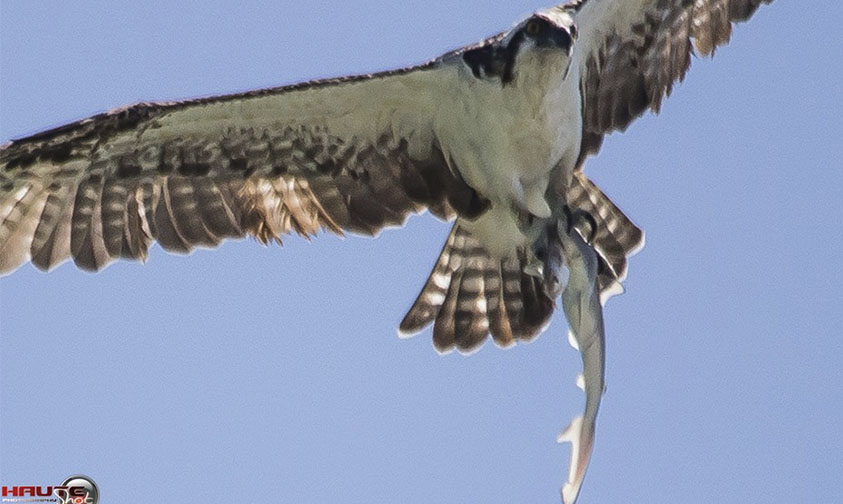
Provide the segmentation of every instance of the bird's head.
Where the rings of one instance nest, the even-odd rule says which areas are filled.
[[[492,42],[465,51],[462,55],[464,61],[471,69],[475,77],[483,79],[498,80],[505,85],[511,84],[518,75],[536,76],[541,75],[553,75],[561,73],[555,66],[567,67],[577,35],[577,31],[572,17],[563,8],[553,7],[535,13]]]
[[[556,7],[552,7],[535,13],[517,26],[511,33],[511,43],[517,43],[521,51],[530,50],[563,51],[566,56],[570,56],[577,36],[577,29],[571,16],[564,10]]]

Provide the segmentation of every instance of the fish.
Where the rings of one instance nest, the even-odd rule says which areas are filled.
[[[577,384],[585,391],[586,399],[583,415],[576,416],[557,438],[558,443],[570,442],[572,446],[568,478],[560,492],[564,504],[574,504],[578,497],[593,450],[598,412],[605,388],[605,334],[598,274],[599,259],[595,250],[570,222],[575,217],[569,214],[557,221],[557,242],[562,261],[559,261],[558,254],[548,254],[545,265],[555,284],[562,288],[562,305],[569,327],[568,339],[574,348],[579,350],[583,364],[583,371],[578,377]]]

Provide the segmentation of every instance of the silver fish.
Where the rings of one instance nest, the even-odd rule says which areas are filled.
[[[569,342],[580,351],[583,362],[583,372],[578,379],[578,384],[585,391],[586,397],[584,413],[574,418],[558,437],[558,442],[572,442],[570,469],[567,481],[561,490],[562,499],[565,504],[573,504],[577,499],[590,459],[594,443],[596,421],[602,396],[605,389],[605,342],[602,306],[598,281],[598,258],[596,252],[570,223],[559,220],[557,232],[564,264],[560,269],[569,270],[557,275],[564,286],[562,294],[562,304],[569,326]],[[568,215],[566,221],[572,218]]]

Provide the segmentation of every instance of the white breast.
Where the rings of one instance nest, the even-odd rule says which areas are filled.
[[[435,126],[436,134],[455,166],[470,185],[492,202],[494,210],[475,221],[463,223],[492,251],[505,256],[515,247],[525,244],[527,238],[519,231],[512,205],[533,210],[537,201],[543,201],[551,172],[561,160],[568,174],[573,171],[581,141],[581,106],[576,75],[564,76],[567,59],[558,54],[552,58],[542,57],[533,52],[526,52],[516,63],[517,72],[514,82],[502,87],[498,80],[476,80],[467,69],[453,68],[454,77],[460,78],[451,87],[453,91],[437,116]]]

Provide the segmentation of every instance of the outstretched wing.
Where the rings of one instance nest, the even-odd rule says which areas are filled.
[[[265,243],[291,231],[308,236],[324,228],[339,234],[344,230],[371,236],[386,226],[402,224],[409,214],[428,208],[441,218],[481,213],[485,204],[446,161],[433,133],[431,116],[446,79],[442,65],[435,62],[406,70],[174,103],[137,104],[6,144],[0,151],[0,273],[9,272],[30,260],[40,269],[49,269],[70,257],[83,269],[99,270],[116,258],[145,259],[150,244],[156,240],[168,251],[186,253],[197,247],[213,247],[226,238],[252,235]]]
[[[573,10],[579,33],[574,64],[579,65],[583,98],[583,144],[580,156],[580,166],[586,156],[599,150],[604,134],[617,130],[625,130],[632,121],[648,110],[659,111],[663,98],[671,93],[674,83],[683,79],[690,66],[693,50],[706,57],[730,40],[733,23],[746,20],[762,5],[773,0],[576,0],[565,5]]]

